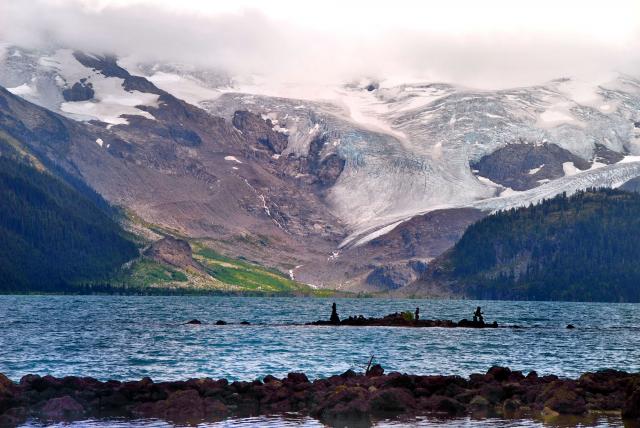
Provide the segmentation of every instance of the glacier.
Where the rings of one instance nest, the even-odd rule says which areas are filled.
[[[288,145],[284,152],[273,156],[276,162],[283,156],[306,156],[313,141],[321,136],[326,139],[320,155],[338,154],[345,162],[344,169],[334,184],[323,194],[330,211],[346,224],[350,233],[338,247],[361,245],[415,216],[439,209],[469,207],[492,211],[530,204],[563,192],[569,193],[589,187],[615,187],[640,174],[640,107],[640,80],[628,75],[610,74],[595,82],[565,77],[534,86],[495,90],[483,90],[436,82],[397,84],[364,80],[338,85],[284,85],[257,78],[230,77],[217,70],[201,70],[178,64],[140,64],[133,58],[121,58],[118,63],[133,73],[144,76],[164,90],[215,115],[230,119],[237,110],[251,111],[270,121],[274,130],[288,136]],[[118,78],[105,77],[74,60],[72,51],[62,49],[39,52],[29,52],[6,46],[0,60],[0,84],[31,101],[77,120],[97,119],[110,124],[126,123],[125,115],[153,116],[136,106],[157,106],[157,95],[124,90]],[[568,163],[563,177],[551,180],[540,180],[538,187],[523,191],[514,191],[477,174],[469,165],[510,144],[554,144],[589,162],[590,169],[581,170]],[[81,79],[89,79],[96,91],[95,99],[88,101],[64,101],[59,89]],[[623,161],[607,165],[595,158],[597,145],[624,155]]]

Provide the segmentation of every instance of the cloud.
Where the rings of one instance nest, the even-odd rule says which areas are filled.
[[[408,0],[399,0],[392,5],[353,3],[345,5],[333,0],[320,4],[279,1],[266,3],[247,0],[222,5],[217,2],[186,0],[178,3],[166,0],[97,1],[79,0],[3,0],[0,12],[0,39],[26,47],[44,47],[56,44],[97,53],[134,55],[142,60],[181,62],[224,69],[232,74],[256,74],[278,81],[330,83],[368,76],[380,79],[418,79],[446,81],[482,88],[535,84],[560,76],[596,75],[616,70],[640,76],[640,21],[640,9],[634,1],[611,1],[603,6],[596,3],[570,1],[561,3],[542,0],[524,2],[453,0],[439,6]]]

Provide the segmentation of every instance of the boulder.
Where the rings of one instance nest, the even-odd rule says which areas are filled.
[[[14,383],[7,377],[4,374],[0,373],[0,386],[2,386],[8,388],[14,385]]]
[[[475,395],[469,403],[468,408],[472,413],[477,414],[487,414],[491,407],[491,403],[484,397],[480,395]]]
[[[432,396],[428,401],[428,406],[429,410],[439,413],[444,413],[448,415],[455,416],[464,414],[466,410],[465,406],[454,398],[439,396]]]
[[[28,413],[26,407],[13,407],[3,412],[0,408],[0,427],[12,427],[20,425],[27,419]]]
[[[370,403],[367,392],[364,388],[358,387],[347,387],[342,385],[334,389],[334,391],[326,396],[326,400],[320,403],[317,407],[312,410],[312,414],[328,424],[332,426],[369,426],[370,420]]]
[[[144,253],[144,255],[162,264],[167,264],[180,269],[192,269],[204,274],[205,270],[197,261],[193,259],[191,246],[187,241],[167,236],[152,244]]]
[[[374,364],[366,373],[367,378],[368,377],[379,377],[383,375],[384,371],[383,367],[379,364]]]
[[[229,409],[224,403],[217,399],[213,398],[205,398],[203,402],[204,406],[204,410],[205,418],[212,419],[216,420],[224,418],[228,415]]]
[[[66,395],[61,397],[53,398],[45,402],[41,409],[42,418],[54,420],[60,420],[76,418],[84,413],[84,408],[80,403],[70,396]]]
[[[370,400],[370,406],[371,410],[374,415],[386,415],[407,412],[416,407],[416,403],[414,397],[406,390],[399,388],[387,388],[385,389],[374,392]]]
[[[640,388],[638,388],[633,391],[625,401],[622,410],[622,416],[623,418],[640,420]]]
[[[503,402],[502,407],[502,412],[503,416],[510,418],[516,418],[520,411],[523,406],[523,404],[520,400],[516,399],[508,399]]]
[[[292,372],[293,373],[288,373],[286,380],[287,383],[297,384],[302,383],[309,383],[309,379],[307,377],[304,373],[300,373]]]
[[[544,402],[544,406],[560,414],[564,414],[581,415],[586,413],[587,409],[585,400],[583,396],[579,394],[577,390],[570,389],[564,386],[554,389],[551,396]]]
[[[357,373],[351,369],[349,369],[343,373],[339,375],[342,378],[350,378],[357,377]]]
[[[501,382],[508,380],[511,374],[512,373],[510,369],[506,367],[494,366],[488,370],[487,375],[489,377],[493,377],[496,381]]]
[[[193,422],[200,421],[204,418],[205,412],[204,402],[196,390],[191,389],[179,390],[172,393],[164,400],[157,401],[153,403],[149,402],[143,403],[136,408],[136,413],[145,417],[158,418],[176,422]]]
[[[266,384],[274,382],[279,382],[279,379],[271,375],[268,375],[263,378],[263,383]]]

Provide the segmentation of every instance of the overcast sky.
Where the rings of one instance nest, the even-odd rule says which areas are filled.
[[[474,87],[487,88],[533,84],[563,76],[598,77],[612,71],[620,71],[640,76],[640,0],[577,1],[565,0],[470,0],[422,1],[396,0],[383,2],[342,0],[338,1],[166,0],[0,0],[0,40],[28,47],[41,46],[51,42],[98,53],[110,52],[120,55],[135,55],[143,59],[177,61],[222,68],[233,74],[257,74],[277,81],[332,83],[367,76],[380,79],[448,81]]]

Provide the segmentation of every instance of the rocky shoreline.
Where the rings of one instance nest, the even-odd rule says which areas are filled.
[[[382,367],[375,365],[365,373],[356,373],[350,370],[342,374],[311,382],[304,373],[290,373],[283,380],[270,376],[251,382],[231,382],[206,378],[169,382],[154,382],[148,378],[128,382],[110,381],[102,382],[92,378],[26,375],[16,384],[0,373],[0,426],[16,426],[29,419],[48,421],[64,421],[114,417],[135,418],[158,418],[169,422],[193,424],[227,418],[282,414],[292,412],[315,418],[331,426],[368,426],[377,420],[385,418],[406,418],[429,415],[518,418],[556,417],[562,415],[584,415],[600,412],[617,415],[631,422],[640,424],[640,374],[609,370],[583,374],[577,379],[565,379],[553,375],[539,376],[534,372],[526,374],[503,367],[493,367],[485,374],[473,374],[467,379],[457,376],[421,376],[396,373],[385,374]]]

